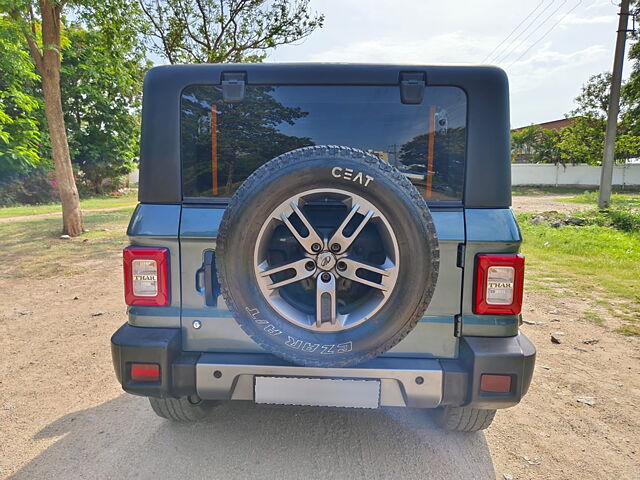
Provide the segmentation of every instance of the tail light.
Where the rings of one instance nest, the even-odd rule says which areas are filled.
[[[167,248],[159,248],[137,247],[132,246],[123,249],[123,262],[125,282],[125,300],[127,305],[167,306],[170,302],[168,283],[168,258],[169,254]]]
[[[130,365],[130,370],[131,380],[139,382],[158,382],[160,379],[160,366],[157,364],[152,364],[134,363]]]
[[[474,314],[509,314],[513,315],[521,313],[522,304],[524,265],[524,256],[520,254],[482,254],[476,256],[476,285],[474,307]]]

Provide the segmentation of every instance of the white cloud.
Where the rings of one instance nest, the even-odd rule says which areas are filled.
[[[299,46],[279,48],[270,59],[277,61],[304,61],[378,63],[439,64],[480,63],[492,50],[503,42],[494,57],[507,56],[499,65],[506,69],[511,81],[511,111],[514,125],[523,125],[562,117],[574,107],[573,100],[590,76],[611,68],[618,8],[608,0],[585,0],[546,36],[542,37],[551,26],[576,4],[577,0],[568,0],[554,16],[531,37],[526,38],[533,28],[517,38],[517,33],[508,38],[510,32],[539,4],[541,0],[484,0],[461,0],[457,3],[409,0],[393,0],[391,9],[387,0],[312,0],[312,7],[326,14],[326,26],[312,35]],[[554,0],[545,17],[563,1]]]
[[[597,16],[593,17],[582,17],[572,14],[568,14],[560,23],[560,25],[578,25],[601,24],[615,24],[616,19],[610,15]]]
[[[362,62],[385,63],[447,63],[476,62],[487,52],[486,41],[460,32],[451,32],[431,37],[422,41],[401,41],[391,38],[378,38],[350,43],[312,54],[309,60],[321,62]]]
[[[543,83],[549,83],[549,88],[553,88],[551,81],[567,74],[572,74],[586,66],[590,66],[609,56],[609,50],[600,45],[595,45],[576,51],[566,53],[550,50],[552,44],[547,42],[541,49],[530,56],[515,63],[509,70],[513,93],[526,91]]]

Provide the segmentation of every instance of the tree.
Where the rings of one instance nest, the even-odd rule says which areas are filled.
[[[63,113],[60,85],[62,34],[62,14],[65,4],[63,0],[0,0],[0,11],[6,12],[22,33],[29,50],[32,61],[40,76],[46,117],[57,184],[59,191],[63,216],[63,233],[73,236],[78,236],[83,232],[84,228],[77,187],[75,183]]]
[[[632,32],[632,39],[633,42],[630,47],[628,55],[630,62],[631,72],[628,79],[623,85],[621,93],[622,103],[626,108],[622,115],[624,122],[628,127],[630,132],[640,136],[640,45],[638,33]],[[637,11],[639,2],[634,2],[634,9]]]
[[[39,154],[40,128],[36,112],[40,107],[40,102],[32,88],[39,80],[29,56],[19,41],[20,33],[13,22],[4,16],[0,16],[0,80],[0,179],[9,179],[16,173],[21,173],[38,166],[44,162]]]
[[[104,180],[111,179],[114,185],[116,179],[130,172],[135,166],[135,159],[138,154],[139,116],[143,75],[148,65],[144,58],[144,51],[139,48],[136,34],[121,25],[117,32],[112,29],[113,21],[96,28],[89,24],[87,29],[74,25],[65,30],[71,44],[64,52],[62,64],[61,87],[63,94],[63,105],[73,163],[80,172],[83,182],[91,187],[94,193],[101,193]]]
[[[562,136],[561,132],[549,129],[543,129],[536,125],[532,125],[518,131],[512,132],[512,140],[511,144],[513,161],[520,156],[524,156],[526,160],[532,163],[564,163],[567,159],[562,157],[559,146]]]
[[[577,107],[569,114],[575,116],[573,124],[562,131],[562,139],[559,144],[563,158],[570,159],[574,162],[581,162],[593,165],[600,165],[603,157],[604,143],[611,78],[609,72],[591,76],[576,99]],[[638,105],[639,98],[634,98],[634,84],[628,83],[623,88],[623,94],[621,100],[615,147],[615,155],[616,161],[622,161],[640,156],[640,132],[638,115],[640,111]],[[632,65],[637,68],[637,61]]]
[[[267,51],[281,45],[289,44],[306,37],[323,24],[324,16],[310,13],[308,0],[164,0],[138,0],[148,24],[154,43],[154,51],[172,63],[215,63],[238,62],[261,62],[266,56]]]

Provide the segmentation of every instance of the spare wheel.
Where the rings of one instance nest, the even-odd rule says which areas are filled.
[[[291,151],[268,162],[253,173],[235,193],[224,215],[217,240],[218,274],[224,300],[242,329],[264,349],[293,363],[310,366],[339,367],[357,364],[387,351],[409,333],[422,316],[432,298],[436,283],[439,263],[438,243],[431,215],[425,201],[412,184],[396,169],[372,155],[352,148],[327,146],[314,146]]]

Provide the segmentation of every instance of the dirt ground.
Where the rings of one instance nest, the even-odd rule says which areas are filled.
[[[538,195],[534,196],[530,195],[512,196],[512,206],[518,213],[528,213],[552,211],[568,214],[572,212],[590,209],[594,205],[559,201],[557,200],[566,197],[570,197],[574,195]]]
[[[94,263],[91,272],[41,279],[0,279],[0,477],[20,479],[43,478],[320,478],[583,479],[635,479],[640,471],[640,338],[623,336],[613,331],[617,324],[606,311],[598,312],[607,320],[602,326],[579,319],[594,306],[579,297],[557,298],[535,291],[526,293],[523,330],[539,348],[536,369],[530,391],[520,405],[498,413],[495,422],[486,432],[468,435],[438,431],[423,411],[408,409],[386,409],[367,411],[309,408],[258,407],[246,402],[220,406],[211,419],[198,425],[173,425],[154,416],[144,399],[123,394],[113,374],[108,337],[125,319],[121,288],[120,253],[116,252]],[[591,406],[577,400],[586,397],[594,397]],[[537,206],[535,211],[560,209],[551,202],[552,208]],[[550,343],[552,333],[561,343]],[[521,197],[530,205],[532,197]]]

